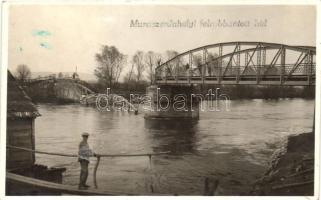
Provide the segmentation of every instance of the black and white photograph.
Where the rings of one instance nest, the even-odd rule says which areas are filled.
[[[318,199],[319,191],[319,117],[317,89],[318,60],[317,51],[318,3],[302,4],[216,4],[212,1],[188,3],[177,2],[165,4],[155,2],[91,3],[22,3],[3,1],[2,7],[2,43],[1,94],[1,162],[3,166],[3,197],[14,196],[96,196],[294,196]]]

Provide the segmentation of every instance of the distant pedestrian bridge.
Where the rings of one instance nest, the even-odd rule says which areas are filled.
[[[283,85],[304,86],[315,85],[316,63],[316,48],[312,46],[292,46],[283,44],[260,42],[232,42],[212,44],[196,48],[182,53],[163,63],[156,68],[155,73],[155,83],[160,85],[203,84],[262,85]]]

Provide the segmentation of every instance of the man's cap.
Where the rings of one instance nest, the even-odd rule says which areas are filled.
[[[89,135],[89,133],[85,132],[83,132],[82,134],[83,138],[84,136],[88,137]]]

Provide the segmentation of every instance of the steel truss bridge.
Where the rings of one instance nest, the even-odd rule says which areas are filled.
[[[316,48],[312,46],[292,46],[283,44],[260,42],[237,42],[220,43],[204,46],[184,52],[163,63],[156,68],[155,73],[155,84],[177,85],[182,84],[231,84],[236,85],[240,84],[249,85],[281,85],[304,86],[315,85],[316,63],[315,59],[316,53]]]

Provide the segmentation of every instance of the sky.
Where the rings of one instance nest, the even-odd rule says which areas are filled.
[[[233,41],[255,41],[281,43],[289,45],[304,45],[315,46],[316,40],[316,10],[315,6],[298,5],[294,6],[283,6],[279,5],[273,6],[258,6],[186,5],[74,5],[11,5],[9,8],[8,69],[14,72],[19,64],[27,64],[32,72],[72,72],[77,67],[78,72],[93,74],[96,66],[95,54],[99,53],[102,45],[116,46],[120,51],[130,57],[138,50],[163,53],[167,50],[174,50],[181,53],[188,50],[205,45]],[[182,27],[178,28],[168,27],[130,27],[131,20],[137,20],[141,22],[167,22],[180,20],[182,22],[195,22],[195,26],[191,28]],[[250,25],[243,27],[202,27],[200,21],[207,21],[216,23],[220,20],[232,23],[239,20]],[[255,21],[262,21],[263,25],[259,27],[255,27]],[[124,71],[123,76],[129,69],[129,64]]]

